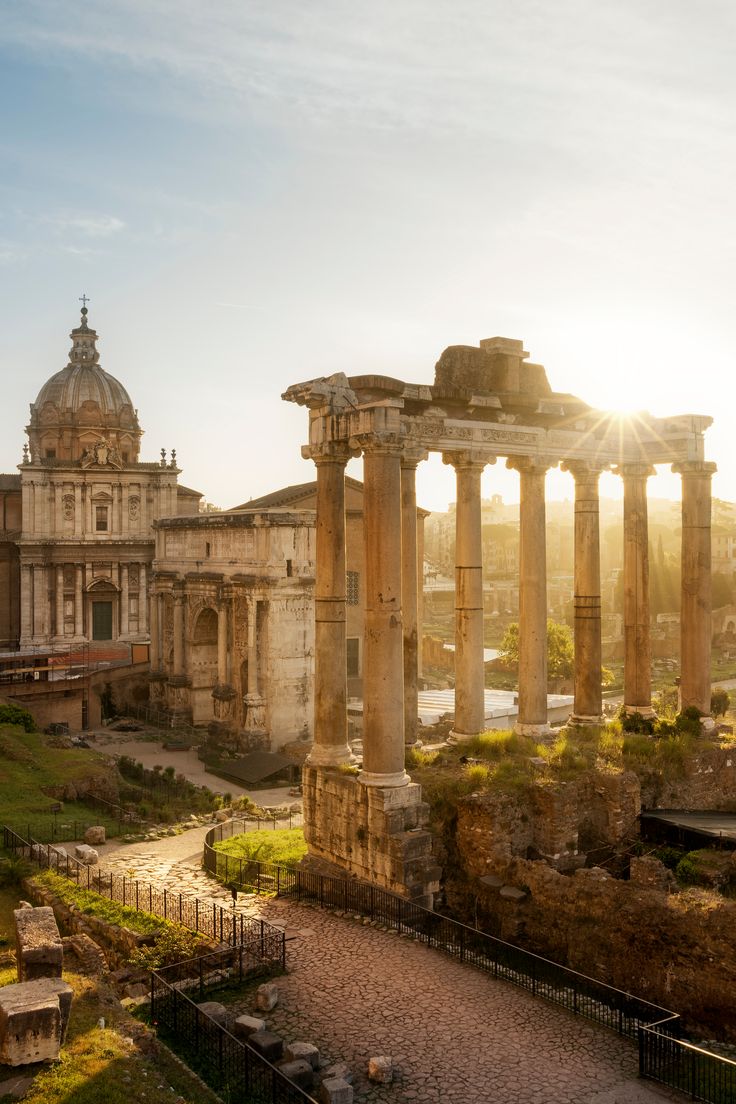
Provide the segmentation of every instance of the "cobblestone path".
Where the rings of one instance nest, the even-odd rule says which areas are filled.
[[[287,1040],[312,1041],[331,1061],[345,1061],[354,1073],[355,1103],[396,1104],[652,1104],[683,1099],[637,1077],[636,1046],[504,982],[496,982],[477,971],[410,940],[313,907],[283,900],[243,897],[237,910],[259,916],[286,930],[288,974],[278,980],[280,1003],[267,1017],[269,1026]],[[210,900],[229,903],[230,896],[200,870],[202,829],[174,837],[102,851],[102,867],[120,872],[134,871],[136,877]],[[399,1074],[392,1086],[372,1086],[365,1075],[368,1057],[380,1054],[393,1055]],[[242,1011],[254,1011],[245,1001]]]

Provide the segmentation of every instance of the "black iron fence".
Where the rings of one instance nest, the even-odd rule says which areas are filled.
[[[175,969],[153,971],[151,975],[151,1015],[158,1032],[206,1083],[231,1104],[309,1104],[313,1099],[246,1043],[238,1039],[204,1012],[183,990],[198,985],[199,962],[179,964]],[[233,958],[238,949],[232,949],[223,961],[221,969],[230,978],[239,965]]]
[[[243,889],[317,903],[321,907],[336,908],[356,916],[367,917],[418,940],[499,979],[508,981],[568,1010],[639,1042],[640,1075],[692,1093],[693,1098],[715,1104],[736,1104],[736,1064],[719,1055],[701,1049],[681,1038],[682,1029],[679,1015],[478,930],[413,903],[374,885],[253,860],[242,860],[242,879],[237,859],[223,865],[224,854],[212,845],[231,834],[228,824],[215,826],[205,837],[203,862],[208,872]]]
[[[285,965],[285,942],[283,933],[258,918],[248,917],[212,902],[158,887],[131,876],[104,872],[95,867],[87,865],[52,844],[24,838],[7,825],[2,827],[4,849],[21,856],[42,869],[49,869],[71,880],[79,886],[139,911],[147,912],[180,924],[215,941],[235,946],[272,936],[281,943],[280,961]]]

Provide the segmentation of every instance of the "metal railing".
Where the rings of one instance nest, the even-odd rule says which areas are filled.
[[[180,924],[215,941],[235,946],[271,935],[281,942],[280,963],[285,967],[285,940],[282,932],[260,919],[248,917],[210,901],[160,888],[131,876],[102,872],[57,849],[51,844],[44,844],[32,838],[27,840],[5,824],[2,828],[3,847],[15,855],[20,855],[42,869],[49,869],[69,879],[79,886],[138,911],[143,911]]]
[[[192,984],[197,986],[197,975],[189,978],[179,976],[191,967],[190,972],[200,969],[197,963],[183,963],[172,969],[151,971],[151,1015],[158,1032],[208,1085],[231,1104],[309,1104],[314,1100],[250,1046],[237,1038],[208,1015],[182,990]],[[224,963],[223,973],[231,977],[236,964],[231,961]],[[225,953],[232,959],[237,949]]]
[[[736,1063],[681,1039],[682,1027],[679,1015],[661,1007],[409,901],[375,885],[247,859],[243,861],[243,879],[236,884],[247,890],[312,902],[377,921],[495,977],[514,984],[570,1011],[638,1042],[640,1075],[691,1093],[693,1098],[715,1104],[736,1104]],[[203,866],[214,876],[235,882],[233,866],[222,866],[223,854],[212,846],[230,833],[227,824],[214,827],[205,836]]]

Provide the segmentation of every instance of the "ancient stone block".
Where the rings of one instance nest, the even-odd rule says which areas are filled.
[[[278,987],[272,982],[266,982],[258,987],[256,994],[256,1006],[259,1011],[270,1012],[278,1004],[279,996]]]
[[[232,1027],[232,1031],[234,1035],[240,1038],[248,1038],[256,1032],[265,1032],[266,1028],[266,1021],[257,1017],[243,1015],[235,1019]]]
[[[338,1062],[329,1066],[324,1070],[323,1077],[324,1080],[335,1079],[339,1079],[351,1084],[353,1080],[353,1075],[346,1062]]]
[[[53,910],[49,907],[19,909],[14,912],[16,937],[16,953],[18,978],[20,982],[30,981],[40,978],[60,978],[62,973],[63,957],[63,945]]]
[[[252,1034],[248,1040],[249,1045],[252,1047],[265,1058],[272,1063],[280,1060],[283,1054],[283,1041],[279,1036],[264,1030]]]
[[[301,1059],[284,1062],[279,1067],[284,1076],[299,1086],[303,1090],[308,1092],[312,1089],[314,1082],[314,1072],[311,1065],[308,1061]]]
[[[104,844],[106,840],[106,832],[104,826],[91,826],[84,832],[84,842],[89,845],[95,845]]]
[[[315,1070],[319,1069],[320,1061],[320,1054],[318,1048],[312,1044],[306,1042],[296,1041],[285,1046],[284,1053],[286,1059],[290,1061],[304,1060],[309,1062],[310,1066]]]
[[[72,988],[58,978],[43,978],[37,980],[10,985],[0,988],[0,1063],[11,1066],[15,1066],[57,1059],[65,1037],[72,997]]]
[[[198,1009],[214,1021],[222,1026],[226,1024],[228,1017],[228,1010],[223,1004],[213,1001],[209,1001],[198,1004]]]
[[[658,859],[650,856],[644,856],[640,857],[632,856],[630,863],[630,883],[668,891],[676,889],[677,881],[673,871],[669,869]]]
[[[320,1088],[320,1099],[323,1104],[353,1104],[353,1087],[341,1078],[330,1078],[322,1081]]]
[[[75,855],[78,860],[86,865],[97,865],[99,861],[98,852],[87,844],[77,844],[75,847]]]
[[[374,1056],[369,1059],[368,1066],[368,1079],[376,1083],[389,1084],[393,1079],[393,1059],[389,1056]]]

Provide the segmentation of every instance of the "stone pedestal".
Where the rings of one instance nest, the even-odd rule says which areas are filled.
[[[431,852],[432,836],[424,828],[428,815],[428,806],[421,801],[421,787],[414,782],[398,787],[364,786],[355,776],[332,769],[320,769],[307,764],[303,769],[304,817],[305,833],[310,855],[332,864],[348,874],[382,886],[427,907],[432,907],[434,893],[439,889],[440,868],[434,863]]]
[[[61,1046],[65,1038],[73,994],[70,986],[58,978],[44,978],[37,980],[10,985],[0,988],[0,1063],[13,1067],[58,1059]]]

